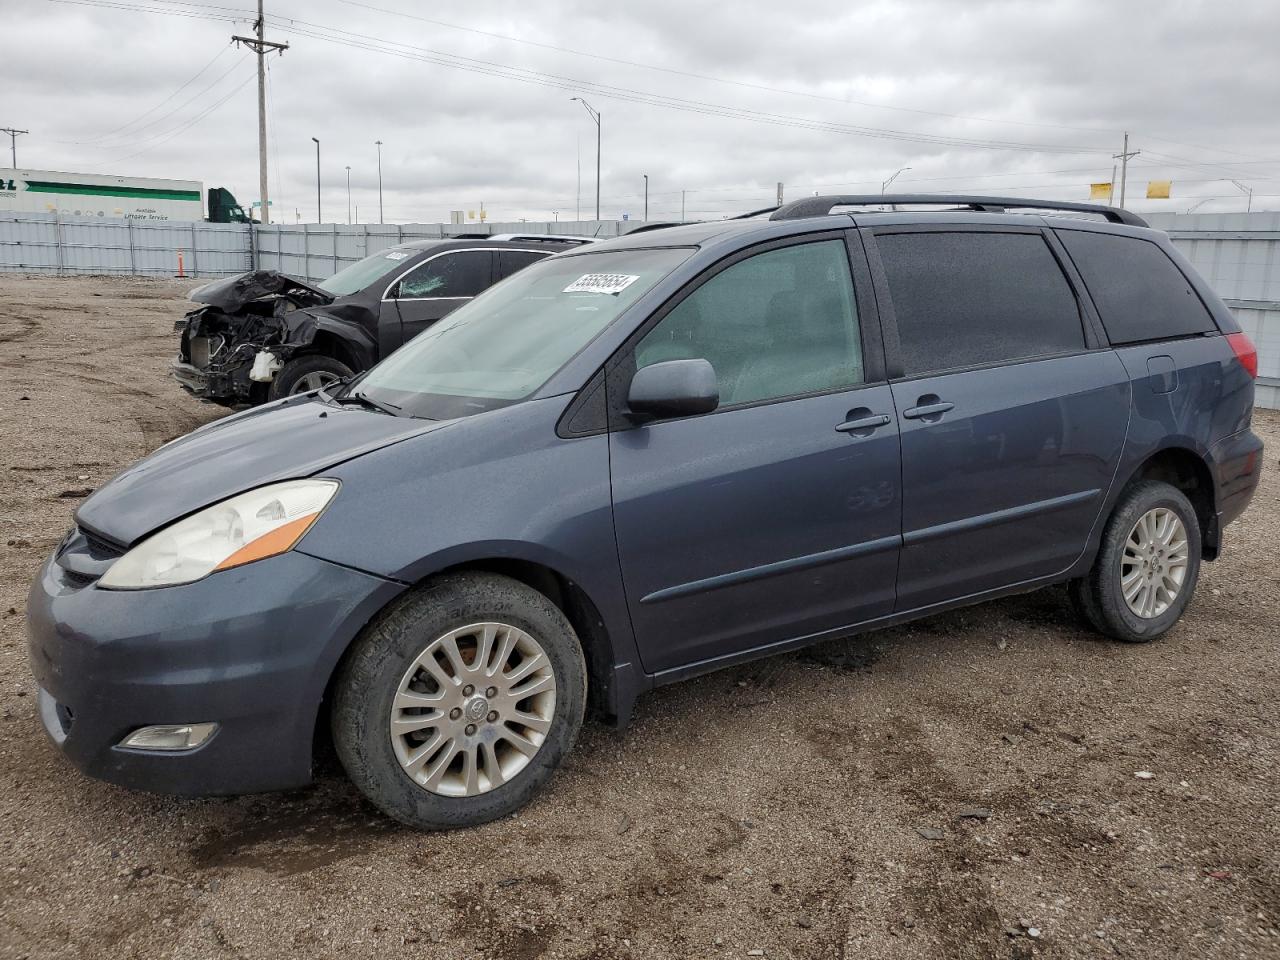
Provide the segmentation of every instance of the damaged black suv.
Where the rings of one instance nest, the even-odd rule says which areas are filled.
[[[498,281],[547,256],[591,241],[587,238],[540,235],[502,235],[477,239],[424,240],[397,245],[353,263],[316,285],[276,271],[258,270],[208,284],[193,291],[189,298],[201,305],[175,324],[181,335],[179,354],[171,369],[179,383],[197,397],[225,405],[254,404],[320,388],[368,369],[417,334]]]

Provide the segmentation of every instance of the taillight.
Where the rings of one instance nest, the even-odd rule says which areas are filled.
[[[1258,360],[1256,347],[1244,332],[1228,334],[1226,338],[1237,358],[1250,377],[1256,379],[1258,372]]]
[[[1240,361],[1240,365],[1254,380],[1258,380],[1258,348],[1253,346],[1253,340],[1249,339],[1248,334],[1240,333],[1229,333],[1226,337],[1226,342],[1230,343],[1235,352],[1235,358]]]

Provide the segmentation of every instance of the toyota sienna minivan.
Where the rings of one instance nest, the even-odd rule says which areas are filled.
[[[807,198],[753,218],[662,229],[567,251],[530,266],[478,296],[359,378],[231,416],[160,448],[93,493],[31,587],[27,620],[42,723],[65,756],[85,773],[134,788],[198,795],[294,788],[310,781],[315,742],[328,734],[355,786],[391,817],[424,829],[476,824],[514,811],[545,783],[571,747],[587,712],[624,725],[644,690],[731,664],[1009,594],[1064,582],[1085,621],[1118,641],[1152,641],[1173,627],[1193,598],[1201,564],[1222,551],[1225,526],[1245,509],[1259,480],[1261,443],[1250,428],[1257,354],[1227,309],[1162,234],[1122,209],[1008,199],[904,196]]]

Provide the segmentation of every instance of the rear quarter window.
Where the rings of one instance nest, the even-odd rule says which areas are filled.
[[[1057,234],[1077,267],[1098,311],[1111,343],[1120,344],[1176,338],[1217,331],[1214,320],[1187,278],[1160,246],[1145,239],[1085,231],[1059,230]]]
[[[1083,327],[1075,297],[1055,257],[1040,234],[989,232],[918,232],[877,235],[876,244],[887,278],[897,323],[904,374],[912,377],[945,370],[1075,352],[1085,349]]]

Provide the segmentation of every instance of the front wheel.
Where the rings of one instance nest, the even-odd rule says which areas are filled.
[[[510,578],[482,572],[444,576],[405,597],[367,628],[346,659],[337,679],[331,723],[336,752],[352,781],[376,806],[400,822],[422,829],[444,829],[476,825],[510,813],[525,804],[549,778],[573,744],[582,722],[586,698],[586,667],[579,641],[563,613],[542,594]]]
[[[290,360],[281,367],[269,385],[268,398],[273,400],[322,388],[352,375],[353,371],[345,364],[331,357],[320,354],[309,354]]]
[[[1180,490],[1162,481],[1142,481],[1132,486],[1120,498],[1105,529],[1095,563],[1087,575],[1069,584],[1071,599],[1085,620],[1101,633],[1126,642],[1147,642],[1164,634],[1180,619],[1194,592],[1200,568],[1202,543],[1199,521],[1193,506]]]

